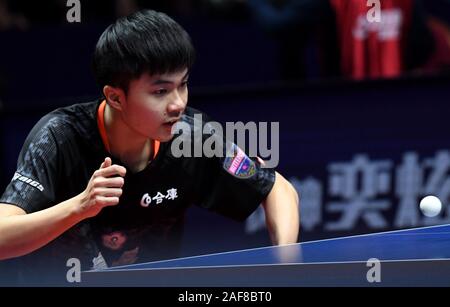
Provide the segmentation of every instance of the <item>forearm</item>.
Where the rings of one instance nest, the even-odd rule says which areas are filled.
[[[7,214],[0,218],[0,260],[10,258],[21,256],[32,252],[44,246],[84,219],[95,216],[100,212],[103,207],[117,205],[122,192],[126,170],[123,166],[113,165],[109,156],[94,173],[91,178],[85,191],[78,195],[68,200],[44,210],[29,214],[18,213],[10,215]]]
[[[81,199],[79,195],[73,198],[44,210],[29,214],[21,215],[16,215],[0,218],[0,260],[21,256],[32,252],[44,246],[56,238],[82,220],[83,218],[77,209],[80,205]]]
[[[265,201],[263,203],[266,219],[266,223],[273,245],[279,245],[296,243],[298,239],[299,227],[299,199],[297,193],[290,183],[279,174],[277,172],[275,184]]]

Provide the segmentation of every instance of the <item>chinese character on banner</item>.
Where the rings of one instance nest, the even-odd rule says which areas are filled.
[[[445,210],[445,218],[443,215],[432,218],[427,218],[424,220],[424,224],[431,224],[429,225],[444,223],[450,223],[450,209],[448,205],[448,201],[450,194],[450,151],[438,151],[434,158],[429,158],[424,161],[425,171],[429,174],[424,181],[422,196],[431,195],[437,196],[443,202],[443,210]]]
[[[325,224],[325,229],[329,231],[337,231],[352,230],[361,218],[370,228],[379,229],[387,227],[387,223],[381,212],[390,208],[390,202],[388,198],[380,198],[380,194],[385,194],[389,192],[391,183],[391,176],[390,171],[392,166],[392,162],[387,160],[375,161],[370,161],[366,155],[356,155],[352,162],[344,163],[333,163],[329,165],[328,169],[330,173],[329,182],[329,195],[333,197],[342,198],[338,201],[331,201],[327,206],[326,210],[330,213],[341,213],[339,220],[329,222]]]
[[[401,165],[397,171],[397,179],[396,194],[399,198],[399,204],[394,224],[397,228],[441,224],[450,222],[449,207],[445,205],[449,199],[450,193],[450,178],[449,174],[450,168],[450,153],[447,151],[438,151],[435,157],[426,159],[422,163],[419,161],[418,154],[413,152],[405,154]],[[433,195],[438,197],[444,204],[444,210],[447,210],[445,219],[442,215],[431,218],[423,216],[418,209],[421,198],[428,195]]]
[[[290,179],[291,183],[297,191],[301,198],[300,212],[301,220],[301,227],[306,231],[311,231],[318,225],[322,224],[322,212],[323,190],[322,183],[318,180],[314,178],[309,177],[303,181],[301,181],[294,177]]]
[[[289,180],[300,196],[301,200],[301,204],[299,207],[301,219],[300,226],[306,231],[311,231],[318,225],[322,224],[322,198],[323,190],[322,183],[318,180],[312,177],[307,178],[303,181],[298,180],[295,176],[289,179]],[[262,206],[261,206],[247,218],[245,226],[245,233],[252,234],[266,228],[266,223],[264,211]]]
[[[260,206],[246,219],[245,224],[245,233],[248,234],[253,234],[257,232],[266,228],[265,218],[265,214],[264,210],[262,206]]]
[[[422,190],[424,171],[423,167],[420,164],[418,154],[413,152],[409,152],[404,155],[401,165],[397,168],[396,177],[396,186],[395,193],[399,200],[394,223],[394,226],[398,228],[411,227],[419,226],[420,222],[420,217],[418,209],[418,199]]]

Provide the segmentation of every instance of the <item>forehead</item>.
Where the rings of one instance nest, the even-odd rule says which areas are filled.
[[[179,71],[170,73],[162,74],[151,75],[151,74],[147,72],[142,74],[138,79],[134,80],[138,83],[143,84],[154,84],[156,85],[160,83],[177,83],[181,81],[186,77],[188,73],[188,69],[186,68]]]

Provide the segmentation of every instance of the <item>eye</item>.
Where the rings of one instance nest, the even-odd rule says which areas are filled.
[[[166,94],[168,92],[167,89],[161,88],[163,89],[159,89],[153,92],[155,95],[161,95],[159,96]]]

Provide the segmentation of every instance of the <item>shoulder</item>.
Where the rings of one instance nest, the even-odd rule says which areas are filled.
[[[23,145],[20,156],[26,158],[39,156],[51,159],[63,152],[75,152],[77,148],[84,144],[93,144],[96,146],[99,134],[96,124],[96,118],[97,102],[78,104],[57,109],[42,117],[36,124],[29,133]]]
[[[40,140],[44,142],[49,142],[53,140],[60,143],[69,138],[72,138],[77,135],[88,136],[91,134],[96,124],[96,113],[98,105],[98,102],[94,101],[95,102],[82,103],[60,108],[53,111],[42,117],[32,129],[29,135],[29,139]]]

